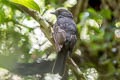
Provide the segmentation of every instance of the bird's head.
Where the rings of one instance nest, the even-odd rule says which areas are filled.
[[[52,12],[50,13],[56,15],[56,17],[62,16],[66,17],[73,18],[73,16],[71,12],[66,9],[60,8],[58,8],[58,10],[57,8],[55,12]]]

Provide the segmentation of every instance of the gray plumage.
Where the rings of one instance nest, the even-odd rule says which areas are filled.
[[[51,14],[55,14],[57,18],[57,20],[53,28],[54,31],[53,36],[55,43],[56,49],[58,53],[56,61],[53,69],[53,73],[59,73],[62,77],[64,74],[65,69],[65,65],[67,58],[67,57],[72,55],[72,51],[77,39],[76,37],[77,31],[76,25],[73,19],[73,17],[71,12],[65,9],[57,9],[56,11]]]

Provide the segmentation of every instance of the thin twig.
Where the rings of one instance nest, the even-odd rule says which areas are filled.
[[[78,76],[80,80],[86,80],[85,74],[81,71],[77,64],[75,63],[73,59],[69,57],[67,63],[71,64],[70,65],[70,67],[75,73],[76,75],[77,73],[77,77]]]

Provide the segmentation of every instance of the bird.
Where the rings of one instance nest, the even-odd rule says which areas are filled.
[[[67,58],[72,56],[72,51],[75,45],[77,38],[76,33],[77,35],[77,30],[76,23],[74,21],[72,13],[68,10],[63,8],[59,8],[57,9],[53,12],[50,13],[54,15],[55,15],[57,19],[53,27],[53,38],[55,43],[55,47],[58,54],[57,55],[57,59],[56,57],[55,63],[52,70],[53,73],[56,74],[58,73],[60,76],[64,76],[65,70],[65,66],[67,59]]]

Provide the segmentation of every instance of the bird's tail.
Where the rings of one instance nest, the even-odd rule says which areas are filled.
[[[67,51],[62,51],[58,52],[56,60],[53,67],[52,71],[54,74],[59,73],[60,76],[63,76],[65,71],[65,64],[67,59],[68,53]]]

